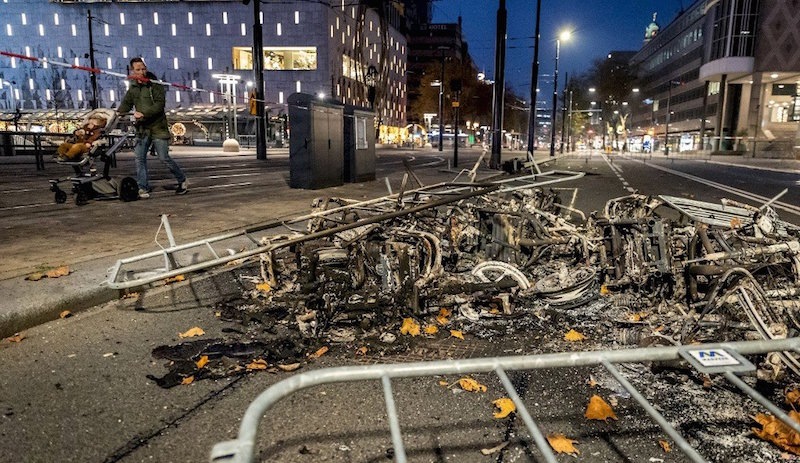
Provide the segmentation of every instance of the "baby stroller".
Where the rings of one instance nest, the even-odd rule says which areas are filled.
[[[72,166],[75,175],[65,179],[50,179],[50,190],[54,192],[55,202],[60,204],[66,202],[67,194],[58,184],[69,181],[72,185],[71,190],[75,197],[75,204],[80,205],[86,205],[90,199],[121,199],[126,202],[138,199],[138,186],[135,179],[127,176],[120,181],[111,178],[109,174],[110,169],[115,162],[115,153],[125,144],[127,137],[124,133],[111,136],[111,131],[117,125],[118,115],[114,110],[106,108],[99,108],[91,111],[84,118],[84,126],[92,119],[102,118],[107,122],[100,130],[100,137],[90,143],[89,150],[74,159],[56,158],[57,164]],[[96,164],[99,161],[103,163],[102,174],[98,174]]]

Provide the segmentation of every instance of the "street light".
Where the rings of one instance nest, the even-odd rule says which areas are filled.
[[[679,85],[682,83],[678,81],[669,81],[668,89],[667,110],[665,125],[665,156],[669,156],[669,127],[671,119],[671,101],[672,89],[673,85]]]
[[[449,49],[449,47],[443,46],[439,46],[438,49],[440,52],[441,68],[439,90],[438,110],[439,126],[439,130],[438,151],[443,151],[443,134],[444,130],[443,113],[443,101],[444,95],[443,90],[445,74],[445,56],[444,51]]]
[[[554,76],[554,86],[552,103],[551,124],[551,136],[550,155],[551,157],[555,156],[555,139],[556,117],[557,116],[556,109],[558,97],[558,69],[560,53],[560,46],[561,40],[568,40],[571,35],[571,31],[562,31],[556,41],[556,50]]]

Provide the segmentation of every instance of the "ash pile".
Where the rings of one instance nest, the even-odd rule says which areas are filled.
[[[443,326],[441,316],[452,316],[462,329],[480,336],[482,325],[510,319],[504,329],[533,328],[520,319],[527,318],[546,336],[548,330],[561,329],[546,321],[550,316],[592,332],[598,348],[776,338],[796,335],[798,327],[798,260],[800,228],[781,220],[769,205],[759,208],[727,200],[714,204],[673,197],[632,195],[610,200],[603,209],[587,217],[562,202],[557,191],[540,187],[507,189],[473,184],[469,187],[368,208],[335,198],[318,199],[312,207],[318,215],[309,221],[304,232],[274,237],[271,250],[260,255],[259,273],[251,281],[263,284],[249,293],[250,303],[239,305],[243,319],[279,323],[308,339],[341,342],[372,342],[387,345],[395,340],[404,319],[412,318],[422,326]],[[762,360],[761,376],[777,379],[788,370],[800,374],[800,365],[791,354],[777,353]]]

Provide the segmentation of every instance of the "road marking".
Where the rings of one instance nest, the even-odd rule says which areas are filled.
[[[235,174],[217,175],[213,175],[202,177],[201,178],[213,179],[228,178],[236,177],[251,176],[261,175],[261,172],[254,172],[250,173]]]
[[[653,168],[678,176],[742,197],[756,202],[765,203],[773,199],[723,184],[709,180],[690,174],[638,160],[633,160],[639,162]],[[772,202],[774,209],[780,209],[793,214],[800,216],[800,207],[787,203],[779,201]]]

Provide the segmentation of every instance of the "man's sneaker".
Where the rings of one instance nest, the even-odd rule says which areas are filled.
[[[188,191],[188,180],[184,180],[183,182],[178,183],[178,185],[175,191],[176,196],[177,195],[182,195],[187,193]]]
[[[139,189],[138,192],[139,199],[148,199],[150,198],[150,194],[147,190],[141,189]]]

